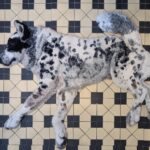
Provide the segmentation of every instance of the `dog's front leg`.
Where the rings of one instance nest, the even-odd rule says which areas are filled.
[[[66,128],[64,124],[64,120],[67,114],[70,109],[75,97],[76,97],[77,93],[77,91],[71,90],[73,91],[58,92],[57,95],[56,100],[57,98],[57,103],[58,107],[56,112],[52,120],[52,123],[55,131],[56,137],[56,143],[58,148],[60,149],[65,148],[65,147],[67,143],[67,133]]]
[[[23,105],[19,108],[18,109],[16,112],[11,115],[10,116],[8,120],[6,122],[4,126],[7,129],[11,129],[16,128],[19,124],[23,116],[29,112],[30,111],[37,107],[41,104],[45,102],[47,99],[45,98],[52,96],[54,94],[55,94],[56,83],[52,80],[48,79],[45,79],[40,81],[37,89],[28,97]]]

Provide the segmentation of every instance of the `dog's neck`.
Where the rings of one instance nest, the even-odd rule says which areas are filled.
[[[29,39],[28,38],[26,42],[30,45],[30,47],[24,50],[23,59],[22,58],[21,62],[25,68],[31,71],[32,71],[36,64],[37,59],[39,58],[41,54],[41,50],[36,46],[38,42],[39,46],[40,45],[39,36],[41,32],[40,28],[31,28],[31,35]]]

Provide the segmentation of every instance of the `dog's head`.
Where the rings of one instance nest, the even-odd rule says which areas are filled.
[[[31,32],[29,27],[25,24],[17,20],[16,21],[15,19],[14,24],[16,28],[16,32],[12,34],[8,40],[6,47],[6,48],[2,53],[0,57],[0,62],[3,64],[8,66],[19,63],[23,57],[23,55],[26,49],[30,47],[29,43],[27,42],[31,35]]]

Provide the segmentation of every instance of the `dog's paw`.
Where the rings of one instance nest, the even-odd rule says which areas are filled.
[[[64,149],[66,146],[68,142],[68,141],[67,137],[58,137],[60,138],[56,138],[56,145],[58,149]]]
[[[66,146],[68,141],[67,137],[68,137],[66,129],[64,125],[65,124],[61,124],[61,127],[60,125],[58,129],[57,127],[56,136],[56,145],[58,149],[64,149]]]
[[[9,129],[13,129],[19,126],[19,125],[21,118],[19,118],[15,116],[10,116],[6,122],[5,121],[4,128]]]
[[[140,118],[140,115],[139,110],[135,109],[132,109],[127,115],[126,122],[131,126],[132,126],[139,122]]]

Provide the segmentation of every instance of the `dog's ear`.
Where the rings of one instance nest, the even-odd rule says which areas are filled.
[[[27,25],[17,20],[16,21],[15,19],[14,24],[19,35],[22,41],[23,40],[24,41],[30,37],[30,31]]]

